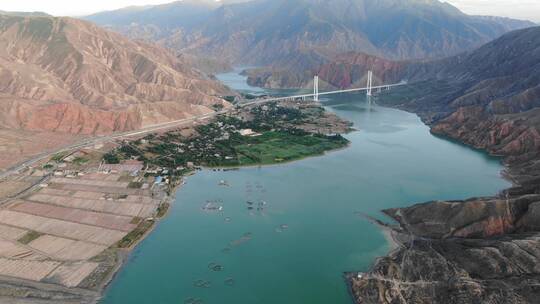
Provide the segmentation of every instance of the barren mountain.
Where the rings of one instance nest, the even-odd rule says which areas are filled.
[[[258,0],[239,3],[216,5],[216,1],[196,1],[191,0],[150,7],[130,8],[88,16],[87,19],[128,34],[132,37],[154,40],[175,49],[209,57],[217,57],[238,65],[253,65],[306,70],[315,68],[344,52],[357,51],[395,60],[442,57],[456,54],[479,46],[508,31],[533,25],[533,23],[509,19],[468,16],[449,4],[434,0]]]
[[[210,112],[214,104],[226,104],[219,96],[227,92],[224,87],[191,68],[162,48],[131,41],[118,34],[104,30],[88,22],[67,18],[5,16],[0,16],[0,124],[1,128],[60,132],[76,134],[98,134],[135,129],[148,125]]]
[[[408,103],[409,107],[420,113],[431,122],[435,122],[461,109],[469,109],[478,108],[483,113],[490,115],[502,115],[523,113],[540,106],[540,27],[533,27],[527,29],[511,32],[483,46],[477,50],[446,59],[429,62],[408,64],[406,69],[401,77],[406,78],[413,82],[423,82],[427,83],[425,97]]]

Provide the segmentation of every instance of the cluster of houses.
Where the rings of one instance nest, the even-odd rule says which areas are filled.
[[[98,169],[98,172],[105,173],[111,173],[128,172],[133,176],[137,175],[138,173],[144,169],[144,164],[142,161],[134,160],[127,160],[125,161],[124,161],[119,164],[106,164],[102,163]]]
[[[239,131],[239,134],[243,136],[255,137],[263,135],[260,133],[255,132],[251,129],[243,129]]]

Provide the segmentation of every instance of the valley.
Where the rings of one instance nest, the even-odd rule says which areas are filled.
[[[231,169],[207,168],[186,179],[186,183],[177,193],[168,215],[140,246],[107,290],[103,302],[108,304],[124,300],[133,301],[192,302],[247,301],[295,303],[306,300],[315,303],[350,303],[350,296],[343,281],[343,273],[355,269],[368,270],[376,257],[385,254],[390,246],[384,234],[365,215],[383,219],[379,211],[384,207],[408,206],[410,202],[442,198],[462,198],[492,194],[510,185],[498,174],[502,168],[497,159],[430,135],[427,127],[415,116],[401,111],[375,106],[369,107],[363,94],[342,94],[321,100],[327,110],[353,122],[358,131],[342,135],[351,142],[348,148],[317,157],[280,165]],[[223,78],[233,83],[244,77],[234,78],[229,74]],[[209,269],[210,265],[220,265],[220,272]],[[151,278],[159,275],[164,279],[158,283]],[[141,284],[145,284],[145,289],[135,288]],[[430,170],[436,163],[438,170]],[[250,91],[244,84],[243,91]]]
[[[327,1],[307,0],[281,0],[227,1],[219,3],[212,1],[186,0],[143,8],[128,8],[90,15],[84,18],[100,25],[124,34],[131,38],[154,42],[177,51],[216,61],[212,70],[205,64],[200,68],[222,72],[219,67],[246,65],[263,67],[266,73],[275,73],[277,77],[287,77],[281,84],[290,83],[279,88],[285,88],[298,83],[292,80],[306,76],[311,79],[320,66],[330,63],[343,54],[350,52],[358,52],[394,60],[421,60],[448,57],[476,48],[509,31],[534,26],[531,22],[505,18],[472,16],[465,14],[450,4],[436,0],[423,1],[415,0],[404,1],[400,0],[331,0]]]
[[[8,304],[231,303],[404,303],[537,303],[540,281],[540,29],[534,22],[499,16],[517,16],[511,8],[497,16],[471,15],[459,10],[451,0],[187,0],[121,8],[120,3],[79,3],[94,14],[74,17],[23,9],[25,0],[0,6],[0,302]],[[51,0],[47,7],[58,7],[57,0]],[[495,9],[506,1],[489,3]]]

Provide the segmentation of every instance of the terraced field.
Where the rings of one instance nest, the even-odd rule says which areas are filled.
[[[112,265],[103,265],[98,257],[110,247],[114,247],[127,235],[138,227],[140,221],[151,217],[155,214],[160,202],[152,198],[150,186],[143,177],[130,175],[126,173],[104,173],[95,172],[85,175],[79,175],[75,177],[54,177],[49,179],[35,191],[9,201],[0,208],[0,277],[54,284],[69,288],[81,287],[87,278],[108,272],[104,269]],[[143,187],[137,189],[128,186],[135,181]]]

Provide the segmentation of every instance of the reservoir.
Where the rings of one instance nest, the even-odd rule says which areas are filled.
[[[352,122],[358,131],[345,135],[351,142],[350,147],[321,156],[276,166],[243,168],[233,171],[204,170],[188,178],[185,185],[178,190],[172,209],[156,228],[132,253],[105,293],[102,304],[176,304],[180,303],[261,304],[351,304],[342,273],[349,271],[367,271],[377,257],[388,253],[390,245],[383,232],[361,214],[366,214],[386,221],[380,210],[433,200],[458,199],[494,194],[510,185],[499,175],[502,169],[499,160],[459,144],[433,136],[416,115],[393,109],[368,105],[363,94],[343,94],[324,98],[322,102],[327,109]],[[234,72],[218,76],[222,81],[234,88],[257,93],[262,92],[246,85],[243,77]],[[208,202],[222,206],[222,210],[202,210]]]

